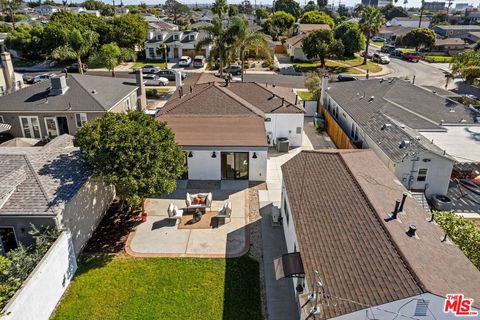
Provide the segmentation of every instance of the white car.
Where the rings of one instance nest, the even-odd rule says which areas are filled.
[[[168,79],[163,77],[159,77],[159,76],[154,74],[150,74],[148,75],[144,75],[143,78],[144,82],[145,80],[145,85],[154,86],[164,86],[168,85],[169,81]]]
[[[143,73],[145,74],[149,74],[156,73],[161,70],[161,69],[153,65],[145,65],[142,69]]]
[[[186,67],[190,66],[190,65],[192,61],[192,59],[190,57],[186,56],[182,56],[179,61],[178,64],[178,65],[182,67]]]
[[[372,56],[372,61],[375,62],[382,64],[389,64],[390,62],[390,60],[388,56],[384,54],[380,53],[374,53],[373,58]]]

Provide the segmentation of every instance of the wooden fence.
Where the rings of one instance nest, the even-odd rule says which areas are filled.
[[[325,108],[321,107],[321,113],[324,117],[326,122],[326,131],[338,149],[355,149],[355,146],[351,143],[349,138],[347,134],[343,130],[334,118],[330,114]]]

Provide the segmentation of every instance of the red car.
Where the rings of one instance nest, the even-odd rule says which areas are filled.
[[[413,52],[406,52],[402,54],[402,59],[406,60],[407,61],[414,62],[418,62],[420,61],[422,57],[417,53]]]

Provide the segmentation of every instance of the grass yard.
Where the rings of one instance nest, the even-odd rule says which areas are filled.
[[[308,101],[315,100],[312,93],[308,91],[298,91],[296,92],[300,98],[301,99],[305,101]]]
[[[453,58],[454,57],[448,56],[442,56],[428,55],[424,57],[424,59],[425,61],[433,63],[451,63]]]
[[[363,70],[368,71],[367,70],[372,73],[380,72],[383,68],[381,66],[368,60],[366,65],[363,65],[363,58],[358,56],[355,57],[350,59],[340,60],[335,60],[337,61],[355,67],[359,68]]]
[[[372,41],[372,42],[374,45],[382,47],[385,43],[386,42],[378,41]]]
[[[51,319],[103,319],[224,319],[251,320],[262,319],[259,282],[259,264],[254,260],[246,256],[232,259],[174,258],[136,258],[108,255],[82,257],[76,276]]]
[[[165,62],[161,60],[145,60],[141,61],[137,61],[133,64],[132,69],[140,67],[144,67],[146,65],[153,65],[160,68],[165,68]]]

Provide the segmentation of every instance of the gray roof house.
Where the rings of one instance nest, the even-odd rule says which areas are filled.
[[[428,196],[447,193],[451,173],[454,162],[469,159],[468,153],[480,148],[479,142],[471,137],[470,129],[479,126],[479,113],[474,108],[466,106],[425,88],[419,87],[397,78],[364,80],[345,83],[328,83],[328,78],[324,78],[322,85],[322,95],[321,102],[325,111],[329,113],[356,146],[362,148],[371,148],[404,185],[407,189],[424,193]],[[463,132],[454,146],[446,142],[459,137],[458,130]],[[439,138],[431,139],[430,134],[434,134]]]
[[[480,30],[480,26],[478,25],[436,25],[433,29],[439,36],[444,37],[451,37],[464,39],[467,38],[470,32],[479,32]]]
[[[4,254],[21,243],[30,245],[31,239],[28,233],[31,224],[38,226],[52,226],[60,230],[67,229],[71,232],[75,251],[78,254],[113,199],[114,195],[114,188],[105,185],[101,180],[91,178],[91,172],[82,159],[79,149],[73,146],[73,137],[69,135],[63,135],[40,147],[8,147],[0,146],[0,175],[2,183],[0,189],[0,253]]]
[[[91,121],[107,112],[124,112],[128,110],[145,108],[145,95],[143,82],[140,81],[138,87],[134,82],[130,83],[124,79],[74,74],[67,74],[53,77],[48,80],[23,88],[5,96],[0,96],[0,122],[11,125],[10,133],[15,137],[21,137],[41,139],[46,139],[54,138],[63,134],[75,134],[78,128],[82,127],[84,123]],[[137,79],[141,78],[141,74],[137,74]]]
[[[282,256],[281,261],[275,260],[277,278],[285,287],[290,279],[279,279],[286,276],[292,277],[299,308],[300,319],[362,320],[367,319],[432,319],[453,320],[459,318],[451,312],[445,313],[444,306],[448,294],[463,293],[467,299],[473,299],[473,311],[477,312],[480,305],[480,272],[435,222],[431,218],[372,150],[314,150],[301,152],[282,165],[282,223],[288,251]],[[316,299],[309,299],[309,295],[316,292],[321,295],[315,307]],[[395,211],[397,200],[400,208]]]
[[[163,30],[154,32],[149,35],[150,37],[145,44],[145,54],[147,59],[164,59],[164,52],[158,51],[157,48],[162,43],[167,45],[167,54],[169,59],[174,59],[179,58],[182,56],[189,56],[192,58],[196,55],[202,55],[208,58],[212,46],[205,47],[197,52],[195,49],[198,42],[206,37],[206,33],[203,31],[187,30],[189,31],[167,30]]]

